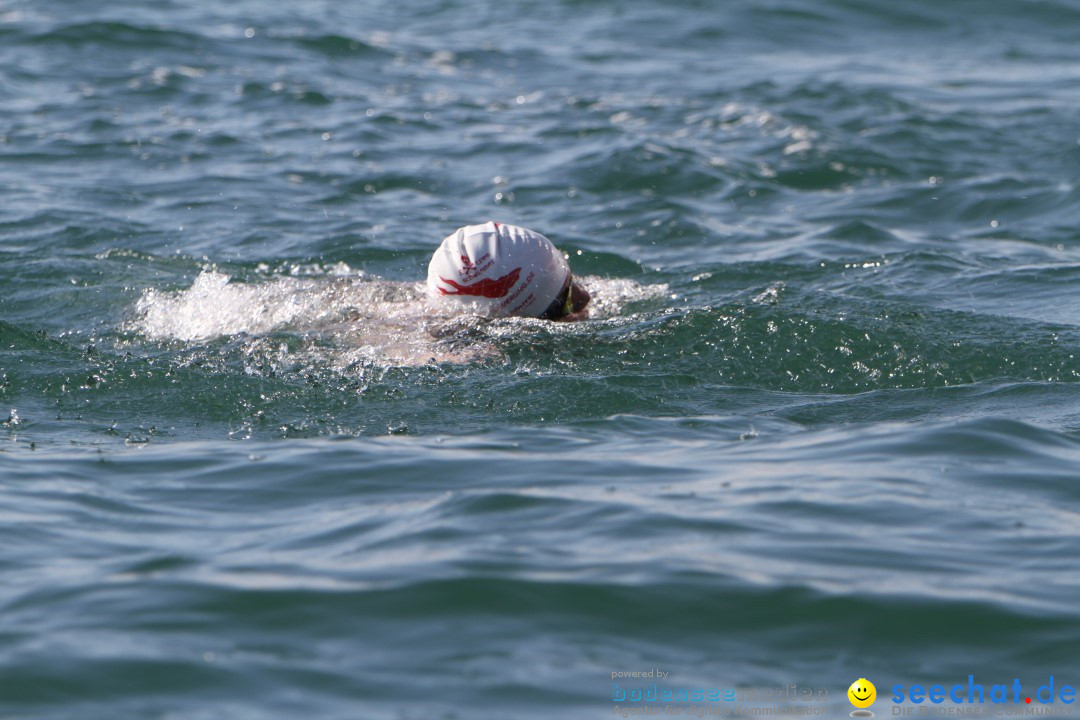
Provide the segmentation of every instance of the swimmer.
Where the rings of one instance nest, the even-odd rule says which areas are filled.
[[[278,345],[259,336],[284,329],[304,338],[313,356],[343,369],[367,362],[382,366],[417,366],[433,362],[464,363],[502,359],[503,354],[485,328],[488,320],[513,316],[567,322],[587,319],[591,295],[572,274],[566,259],[546,237],[530,230],[495,222],[461,228],[443,240],[430,260],[426,282],[401,282],[369,277],[334,276],[329,280],[304,277],[278,277],[256,283],[236,282],[217,270],[205,270],[188,289],[169,293],[151,289],[138,301],[131,327],[155,339],[201,342],[214,337],[248,335],[254,345]]]
[[[544,235],[521,227],[490,221],[485,224],[462,227],[444,239],[429,262],[426,285],[428,298],[438,308],[490,317],[519,316],[566,322],[587,319],[590,295],[574,278],[566,259]]]

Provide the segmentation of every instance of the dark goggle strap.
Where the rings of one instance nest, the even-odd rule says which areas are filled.
[[[554,320],[567,316],[572,312],[573,306],[572,295],[573,279],[569,274],[563,288],[555,299],[539,317],[541,319]]]

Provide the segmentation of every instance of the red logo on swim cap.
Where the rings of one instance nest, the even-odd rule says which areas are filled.
[[[463,264],[463,269],[458,273],[467,279],[471,279],[475,277],[479,274],[476,264],[473,263],[467,255],[461,255],[460,257]]]
[[[453,287],[454,291],[448,290],[441,287],[437,288],[441,295],[464,295],[491,298],[500,298],[506,296],[519,279],[521,271],[520,267],[499,278],[494,280],[486,278],[475,283],[463,285],[439,276],[441,280]]]

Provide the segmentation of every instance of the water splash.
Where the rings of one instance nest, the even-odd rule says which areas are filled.
[[[543,327],[557,332],[567,325],[514,317],[493,321],[471,316],[451,315],[428,304],[421,282],[396,282],[358,276],[275,276],[261,282],[243,283],[220,271],[203,271],[188,289],[173,291],[147,289],[135,304],[133,315],[125,329],[153,340],[190,344],[247,335],[255,338],[276,332],[294,333],[308,340],[306,352],[323,354],[331,366],[342,369],[362,364],[393,365],[418,365],[433,362],[472,362],[502,358],[496,340],[516,335],[530,327]],[[631,280],[583,277],[579,280],[592,294],[591,317],[600,320],[618,317],[630,304],[667,297],[667,284],[643,285]]]

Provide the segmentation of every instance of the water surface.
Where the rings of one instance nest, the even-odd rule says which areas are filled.
[[[846,686],[862,676],[877,684],[880,716],[894,684],[967,682],[1076,685],[1080,338],[1077,86],[1080,8],[1068,0],[891,4],[859,0],[736,2],[573,0],[541,4],[411,0],[394,3],[77,3],[70,0],[0,0],[0,421],[0,715],[16,718],[518,718],[612,716],[612,672],[662,668],[675,686],[827,688],[829,715],[847,713]],[[437,242],[458,226],[490,219],[530,226],[553,238],[598,298],[594,319],[573,326],[526,320],[466,321],[432,333],[416,285]]]

